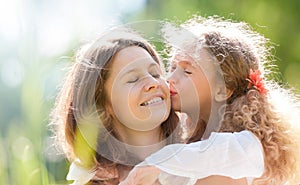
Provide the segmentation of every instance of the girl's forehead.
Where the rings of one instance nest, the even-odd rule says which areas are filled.
[[[188,51],[186,52],[181,50],[181,51],[174,52],[172,63],[172,65],[176,65],[181,63],[183,62],[194,67],[200,67],[205,70],[207,70],[220,71],[218,62],[216,58],[206,49],[204,48],[202,48],[196,51]]]
[[[172,64],[176,64],[183,63],[193,66],[199,65],[197,61],[198,61],[196,57],[192,55],[187,52],[182,51],[178,51],[175,53],[174,54],[172,58]]]
[[[176,62],[184,61],[187,62],[191,63],[194,62],[194,58],[185,52],[181,51],[176,51],[178,52],[174,53],[173,57],[173,61]]]

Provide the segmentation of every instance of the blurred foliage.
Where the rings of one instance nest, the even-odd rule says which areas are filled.
[[[299,92],[300,86],[299,74],[300,64],[300,57],[299,53],[300,49],[300,23],[299,25],[300,15],[299,11],[300,5],[300,1],[294,0],[287,0],[289,1],[279,0],[274,1],[268,0],[254,0],[250,1],[244,0],[228,0],[224,1],[214,0],[191,0],[187,1],[181,0],[167,0],[163,1],[157,0],[148,0],[145,10],[131,16],[128,20],[147,20],[151,19],[155,20],[160,19],[184,21],[196,14],[204,16],[218,15],[226,18],[249,23],[255,30],[271,40],[275,48],[273,52],[276,58],[275,64],[278,66],[283,78],[282,81],[287,82]]]
[[[80,43],[78,32],[75,28],[67,47],[62,51],[48,56],[39,51],[45,46],[38,44],[36,32],[37,30],[34,20],[39,18],[32,14],[23,29],[29,29],[26,33],[22,32],[22,37],[18,40],[10,40],[0,34],[0,66],[1,71],[0,92],[0,129],[0,184],[5,185],[9,184],[14,185],[66,184],[65,178],[68,168],[68,164],[64,158],[57,154],[50,139],[51,135],[47,126],[49,122],[49,114],[54,101],[57,87],[62,78],[63,73],[62,69],[73,54],[74,50]],[[121,14],[118,18],[123,22],[142,20],[155,20],[162,19],[184,21],[196,13],[204,16],[217,15],[236,20],[248,22],[258,31],[274,42],[276,46],[274,51],[280,71],[284,80],[299,90],[300,86],[299,76],[300,66],[300,21],[300,0],[275,0],[228,0],[224,1],[218,0],[149,0],[139,9]],[[73,13],[71,1],[60,1],[53,7],[46,11],[46,6],[41,6],[47,1],[25,1],[31,3],[31,7],[27,4],[21,4],[31,11],[36,10],[50,12],[55,12],[60,5],[66,3],[70,8],[69,12],[65,12],[65,16]],[[80,3],[90,3],[94,8],[86,19],[79,16],[75,17],[70,16],[79,24],[84,24],[90,17],[100,22],[108,17],[102,17],[95,13],[98,7],[94,5],[96,1],[88,0]],[[114,8],[116,1],[111,1],[112,5],[108,5],[110,1],[98,1],[105,7]],[[44,20],[46,24],[51,20],[50,14],[48,18]],[[56,37],[49,34],[49,38]],[[88,8],[84,13],[89,13]],[[19,19],[26,19],[25,16]],[[66,59],[61,56],[68,56]],[[60,46],[60,42],[55,45]]]

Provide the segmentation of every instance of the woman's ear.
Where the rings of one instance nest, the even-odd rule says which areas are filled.
[[[217,87],[215,91],[214,97],[215,101],[219,102],[223,102],[227,100],[229,98],[230,98],[233,93],[233,91],[227,88],[223,87]]]
[[[105,107],[107,112],[110,116],[112,116],[114,112],[113,111],[112,105],[110,103],[106,103]]]

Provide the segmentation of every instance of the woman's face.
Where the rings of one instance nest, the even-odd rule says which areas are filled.
[[[212,77],[210,70],[208,66],[201,67],[202,63],[206,63],[211,60],[211,56],[206,49],[201,49],[199,52],[199,58],[197,58],[197,62],[190,56],[183,52],[177,52],[174,56],[172,62],[172,66],[171,73],[168,79],[169,85],[170,83],[170,88],[172,107],[175,111],[180,111],[186,113],[191,116],[195,116],[195,114],[202,114],[200,115],[196,115],[197,118],[201,118],[206,120],[210,117],[211,104],[212,100],[211,99],[212,96],[210,84]]]
[[[110,69],[109,76],[105,84],[105,89],[108,97],[107,104],[108,110],[113,117],[115,123],[118,123],[124,125],[126,129],[141,131],[148,131],[158,127],[162,122],[166,120],[169,115],[171,105],[168,85],[162,76],[162,72],[158,64],[145,49],[137,46],[131,46],[119,51],[114,57]]]

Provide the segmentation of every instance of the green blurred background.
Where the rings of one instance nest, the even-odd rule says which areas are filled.
[[[218,15],[236,20],[248,22],[259,32],[269,38],[275,45],[276,62],[282,75],[282,81],[292,85],[299,93],[300,85],[300,22],[300,0],[294,0],[163,0],[47,0],[0,0],[0,130],[0,185],[14,185],[67,184],[64,179],[68,169],[68,164],[62,155],[55,149],[51,135],[47,126],[50,112],[57,92],[57,88],[64,74],[64,68],[80,44],[91,38],[109,26],[135,21],[166,19],[171,20],[185,20],[195,13],[205,16]]]

